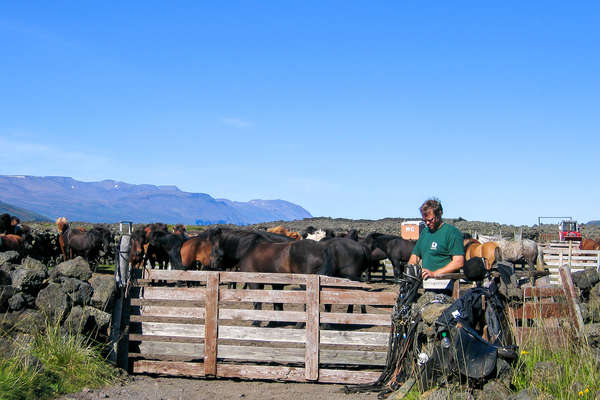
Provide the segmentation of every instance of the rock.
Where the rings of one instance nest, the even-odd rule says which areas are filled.
[[[110,326],[112,315],[108,313],[95,308],[88,306],[84,306],[84,312],[89,314],[93,319],[96,327],[98,328],[97,331],[103,334],[107,333]]]
[[[11,263],[15,264],[19,262],[20,258],[20,254],[16,251],[14,251],[10,250],[12,251],[1,252],[0,255],[0,265]]]
[[[471,393],[464,391],[460,391],[462,392],[452,393],[451,392],[450,399],[453,400],[475,400],[475,397]]]
[[[541,394],[540,392],[537,388],[533,387],[533,388],[526,389],[522,389],[522,390],[515,394],[510,395],[507,400],[533,400],[537,399],[540,395]]]
[[[26,307],[29,308],[35,308],[35,298],[37,297],[29,293],[21,292],[21,294],[23,297],[26,303]]]
[[[506,386],[503,382],[496,380],[490,380],[483,386],[482,390],[477,392],[476,398],[483,400],[504,400],[512,394],[508,386]]]
[[[64,325],[66,329],[72,332],[95,333],[106,334],[110,325],[111,315],[95,308],[88,306],[76,306],[71,309],[70,315],[65,320]]]
[[[9,306],[9,299],[13,297],[15,295],[16,291],[12,286],[3,285],[1,286],[0,287],[0,312],[5,312],[8,310]]]
[[[13,271],[11,275],[12,281],[12,286],[21,291],[26,292],[34,293],[44,286],[47,277],[47,273],[43,270],[25,269],[27,268],[20,267]]]
[[[112,309],[117,290],[116,283],[113,276],[97,275],[91,282],[93,289],[93,293],[90,304],[94,307],[103,310],[107,310],[112,312]]]
[[[65,293],[60,284],[52,283],[45,288],[41,290],[36,298],[35,303],[42,313],[48,316],[52,321],[57,320],[63,321],[67,316],[71,307],[71,301],[69,296]]]
[[[0,285],[11,285],[12,281],[10,274],[8,271],[0,270]]]
[[[23,293],[17,293],[11,297],[8,301],[9,308],[13,311],[19,311],[27,307],[27,303],[25,299],[22,294]]]
[[[573,282],[578,288],[582,290],[586,290],[591,288],[600,281],[600,277],[598,272],[594,269],[588,269],[572,273],[572,278]]]
[[[35,259],[30,257],[26,257],[21,263],[21,267],[26,269],[28,270],[39,271],[43,271],[46,275],[47,277],[48,272],[48,268],[42,263],[39,261]]]
[[[92,287],[89,283],[79,280],[75,278],[70,278],[64,277],[60,279],[63,290],[66,294],[70,296],[73,305],[88,305],[91,299],[93,290]]]
[[[87,281],[91,278],[92,274],[89,264],[86,260],[79,256],[74,259],[63,262],[56,266],[52,271],[50,275],[51,279],[55,280],[60,277],[67,277],[76,278],[82,281]]]
[[[17,331],[34,335],[39,333],[45,331],[46,325],[46,319],[42,313],[36,310],[26,309],[22,312],[18,313],[12,313],[16,315],[16,319],[14,327]]]
[[[510,364],[505,360],[498,356],[496,363],[496,379],[503,383],[506,387],[510,387],[512,379],[513,374],[513,370]]]

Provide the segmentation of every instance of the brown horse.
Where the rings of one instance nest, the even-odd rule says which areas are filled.
[[[473,239],[465,239],[464,242],[466,244],[465,251],[465,260],[467,261],[472,258],[477,257],[481,257],[485,259],[486,263],[486,267],[488,270],[492,268],[496,261],[500,259],[500,248],[496,242],[488,242],[481,244],[477,240]]]
[[[212,228],[203,232],[199,235],[184,242],[180,250],[181,254],[182,263],[185,269],[189,269],[199,264],[199,269],[217,269],[222,264],[223,250],[218,247],[218,241],[220,238],[221,230]]]
[[[590,239],[587,238],[582,240],[579,246],[580,251],[581,250],[600,250],[600,242]]]
[[[71,229],[69,224],[67,218],[63,217],[59,217],[56,221],[57,228],[59,233],[58,239],[61,252],[63,256],[63,260],[68,260],[72,258],[72,254],[67,255],[65,248],[65,241],[67,234],[67,230]],[[76,231],[81,232],[85,232],[84,228],[78,227],[80,228],[72,228]]]
[[[12,234],[0,234],[0,251],[8,251],[12,250],[20,252],[24,249],[24,240],[21,236]]]
[[[267,232],[273,233],[289,237],[295,240],[299,240],[302,239],[302,235],[300,232],[296,232],[290,231],[288,229],[281,225],[275,227],[267,229]]]

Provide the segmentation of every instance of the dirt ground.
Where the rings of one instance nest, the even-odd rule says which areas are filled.
[[[85,389],[81,392],[67,395],[60,398],[60,400],[86,400],[109,399],[138,400],[192,400],[203,399],[212,400],[223,399],[266,400],[270,399],[309,400],[359,400],[376,399],[377,393],[344,394],[343,385],[254,381],[243,381],[228,379],[214,379],[210,380],[202,379],[184,378],[154,377],[143,375],[130,376],[129,382],[99,389]]]

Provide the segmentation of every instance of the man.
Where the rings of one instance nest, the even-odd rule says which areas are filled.
[[[464,255],[463,240],[461,232],[455,227],[442,221],[443,208],[439,200],[434,198],[424,202],[420,209],[422,220],[426,223],[426,228],[422,231],[409,259],[409,264],[416,264],[422,260],[422,278],[426,280],[442,274],[456,272],[462,268],[464,263]],[[450,290],[452,281],[448,285],[444,290]],[[426,283],[423,287],[427,288]]]

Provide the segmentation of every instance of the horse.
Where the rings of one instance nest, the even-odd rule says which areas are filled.
[[[80,227],[76,228],[71,228],[68,221],[66,217],[59,217],[56,221],[57,229],[59,234],[58,239],[60,249],[63,256],[64,261],[68,260],[73,257],[67,254],[65,243],[67,232],[73,229],[79,232],[85,232],[85,229]]]
[[[108,251],[112,242],[112,233],[106,228],[101,226],[97,226],[87,231],[75,230],[68,228],[63,232],[64,247],[65,253],[69,258],[80,255],[90,263],[94,262],[99,253],[100,250]]]
[[[500,257],[500,261],[507,261],[516,264],[526,264],[532,267],[535,267],[538,256],[538,247],[534,240],[527,239],[520,240],[499,240],[497,243],[500,249],[499,253]]]
[[[189,239],[189,237],[187,234],[185,226],[182,224],[176,224],[173,228],[173,233],[176,234],[180,235],[184,241]]]
[[[581,250],[600,250],[600,242],[587,238],[582,240],[579,246],[580,251]]]
[[[222,262],[224,252],[218,245],[218,241],[222,235],[222,230],[219,228],[213,228],[200,233],[199,235],[184,242],[180,251],[182,264],[185,269],[189,269],[199,264],[201,269],[218,269]]]
[[[12,231],[11,218],[10,214],[6,213],[2,213],[4,214],[0,214],[0,234],[9,234],[13,233]]]
[[[289,237],[295,240],[299,240],[302,239],[302,234],[299,232],[289,231],[288,229],[281,225],[275,227],[267,229],[267,232],[281,235]]]
[[[162,248],[150,242],[151,237],[153,232],[160,232],[169,233],[167,225],[162,223],[151,223],[153,224],[148,224],[143,227],[144,236],[143,243],[145,259],[144,260],[144,265],[150,263],[151,268],[166,269],[170,260],[169,254]]]
[[[156,248],[165,252],[168,256],[172,268],[176,270],[180,270],[184,269],[181,259],[181,248],[184,242],[180,235],[167,232],[160,230],[151,230],[149,233],[148,243]],[[146,251],[150,252],[150,246]]]
[[[16,251],[20,253],[24,248],[24,240],[21,236],[13,234],[0,234],[0,251],[8,251],[12,250]]]
[[[382,234],[380,233],[375,232],[368,234],[364,241],[364,242],[372,253],[377,249],[381,250],[386,254],[388,259],[392,262],[394,274],[394,279],[398,280],[404,272],[405,266],[409,259],[412,251],[417,241],[415,241],[404,239],[399,236]]]
[[[310,233],[307,233],[305,237],[305,239],[307,239],[315,241],[320,241],[326,237],[326,233],[324,230],[320,229],[318,230],[314,230]]]
[[[496,261],[500,259],[500,250],[498,244],[495,242],[487,242],[482,244],[477,241],[473,239],[466,239],[464,243],[467,243],[465,249],[465,262],[473,258],[481,258],[485,259],[486,263],[486,267],[488,270],[492,268]]]
[[[238,266],[243,257],[247,254],[258,244],[264,242],[289,242],[293,240],[289,237],[267,232],[261,231],[239,230],[222,228],[218,234],[218,246],[222,249],[223,253],[220,261],[217,267],[220,270],[230,270]]]
[[[255,245],[241,260],[239,266],[240,272],[281,273],[310,274],[333,275],[335,262],[331,249],[320,243],[309,240],[301,240],[288,242],[269,242],[263,241]],[[259,283],[247,283],[249,289],[263,289],[265,284]],[[280,303],[273,303],[274,310],[282,311],[284,305]],[[272,284],[273,290],[283,290],[283,284]],[[254,302],[254,309],[259,311],[262,307],[260,302]],[[253,326],[259,326],[260,321],[254,321]]]

